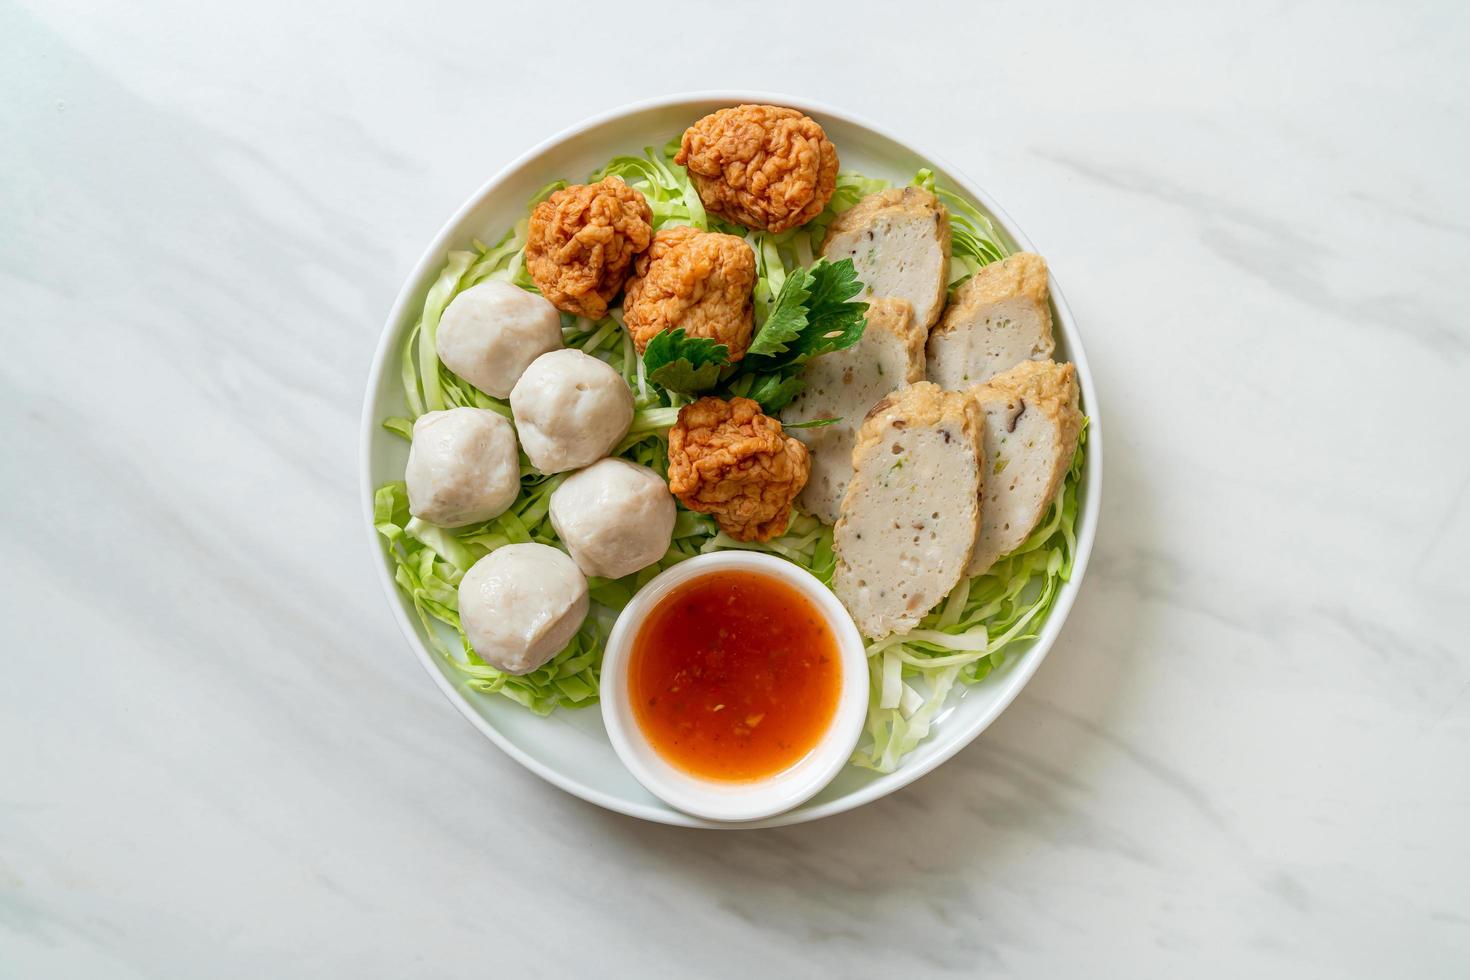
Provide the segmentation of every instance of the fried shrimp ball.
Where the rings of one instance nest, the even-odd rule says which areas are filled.
[[[810,221],[824,209],[835,188],[839,157],[820,124],[796,110],[768,105],[743,105],[714,112],[698,121],[685,132],[674,162],[684,165],[707,210],[748,227],[778,232]]]
[[[756,277],[755,255],[749,244],[737,236],[700,231],[683,225],[657,231],[648,250],[637,258],[635,276],[628,281],[623,309],[625,322],[640,355],[656,333],[682,327],[690,337],[711,338],[728,347],[730,361],[740,361],[749,345],[753,328],[752,292]]]
[[[690,510],[712,514],[720,528],[731,537],[743,541],[766,541],[781,534],[789,522],[792,503],[807,481],[810,465],[806,447],[799,441],[783,434],[780,422],[763,414],[757,402],[739,396],[728,401],[706,396],[682,408],[669,436],[669,488]]]
[[[610,176],[595,184],[570,186],[556,192],[535,207],[529,220],[525,261],[528,272],[544,296],[561,311],[597,320],[605,315],[608,305],[622,288],[636,255],[648,247],[652,236],[650,207],[642,194],[626,185],[619,177]]]

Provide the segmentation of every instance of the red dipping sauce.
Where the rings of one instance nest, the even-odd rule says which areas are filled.
[[[836,638],[817,607],[799,591],[779,579],[749,571],[719,571],[686,582],[661,600],[646,618],[633,643],[629,666],[629,695],[638,724],[653,748],[671,764],[697,777],[745,782],[771,776],[798,762],[817,745],[833,720],[843,680]]]

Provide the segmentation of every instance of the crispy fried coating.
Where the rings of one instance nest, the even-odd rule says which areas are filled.
[[[655,334],[682,326],[688,336],[710,338],[727,346],[731,362],[741,360],[750,342],[753,328],[752,291],[756,276],[755,256],[750,246],[738,236],[700,231],[683,225],[657,231],[650,248],[636,259],[634,276],[627,283],[624,305],[625,322],[640,355]]]
[[[808,222],[824,209],[834,190],[838,168],[837,152],[819,123],[793,109],[764,105],[742,105],[713,112],[685,131],[674,162],[684,165],[707,210],[725,218],[752,228],[779,232]]]
[[[605,315],[608,305],[624,285],[636,255],[647,248],[652,238],[652,214],[645,197],[614,175],[592,185],[573,185],[556,192],[535,207],[529,220],[525,261],[528,272],[545,297],[561,311],[597,320]]]
[[[712,514],[722,531],[740,541],[766,541],[781,534],[789,522],[792,503],[807,481],[810,465],[806,446],[783,433],[780,422],[763,414],[757,402],[739,396],[728,401],[706,396],[681,409],[678,421],[669,432],[669,489],[691,510]]]

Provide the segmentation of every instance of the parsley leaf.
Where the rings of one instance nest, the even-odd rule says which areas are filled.
[[[851,259],[845,259],[835,264],[819,263],[811,272],[814,282],[807,305],[808,324],[802,332],[799,344],[807,358],[853,346],[861,337],[866,326],[865,314],[869,304],[850,301],[862,291],[863,285],[858,279]]]
[[[806,269],[796,268],[786,277],[767,318],[737,366],[731,367],[728,348],[708,338],[689,337],[683,328],[661,332],[651,339],[642,357],[647,378],[666,390],[686,394],[704,392],[721,385],[728,395],[752,398],[769,414],[777,413],[805,388],[801,367],[813,356],[854,346],[865,330],[867,304],[851,301],[863,290],[850,258],[832,264],[823,259]]]
[[[785,353],[790,343],[798,338],[809,322],[806,305],[815,281],[814,275],[805,269],[795,269],[784,281],[765,323],[746,352],[751,355],[773,355]]]
[[[709,338],[688,337],[683,327],[661,332],[650,340],[643,354],[645,371],[648,379],[668,390],[689,394],[710,388],[717,383],[722,369],[728,364],[728,348]]]
[[[740,376],[730,385],[729,392],[733,396],[749,398],[759,403],[764,413],[773,415],[785,406],[804,389],[805,383],[798,368],[788,368],[781,371],[763,374],[749,374]]]
[[[865,329],[867,304],[851,301],[863,288],[850,258],[831,264],[823,258],[806,270],[793,270],[784,283],[766,323],[753,341],[741,366],[742,373],[762,374],[798,365],[815,356],[855,345]]]

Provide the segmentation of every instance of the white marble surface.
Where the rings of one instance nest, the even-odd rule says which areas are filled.
[[[1470,973],[1470,436],[1470,293],[1470,18],[1463,3],[975,6],[963,17],[922,15],[918,4],[766,5],[755,23],[710,3],[617,6],[259,2],[234,4],[29,2],[0,8],[0,287],[5,669],[0,685],[0,974],[7,977],[808,976],[1464,976]],[[1064,636],[1025,694],[973,747],[914,787],[857,813],[794,829],[733,835],[671,830],[604,813],[537,781],[475,734],[434,689],[397,634],[366,558],[356,486],[356,423],[365,374],[384,313],[420,250],[461,199],[525,146],[596,111],[668,91],[721,86],[784,89],[852,107],[953,159],[994,193],[1047,254],[1086,332],[1110,438],[1104,519],[1092,570]]]

